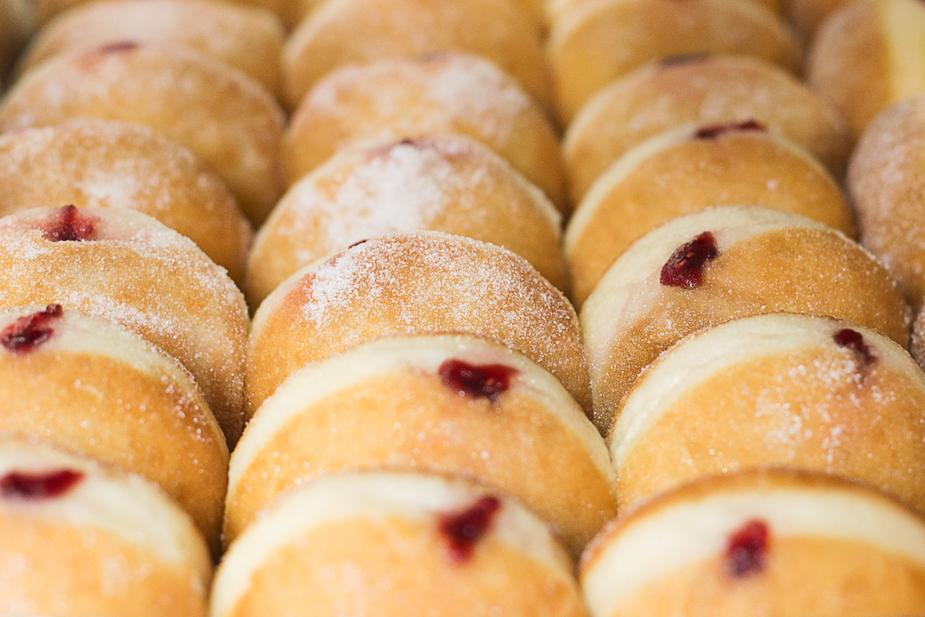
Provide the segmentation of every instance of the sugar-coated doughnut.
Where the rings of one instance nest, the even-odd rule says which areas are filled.
[[[341,251],[354,242],[383,235],[428,229],[458,234],[501,245],[527,258],[545,277],[562,290],[567,288],[566,265],[559,246],[561,217],[545,195],[488,148],[466,137],[446,135],[429,138],[407,139],[341,151],[294,185],[277,206],[258,234],[248,260],[246,292],[252,306],[257,306],[275,287],[299,269],[329,255]]]
[[[205,617],[211,567],[206,546],[187,516],[155,487],[140,479],[23,437],[0,434],[0,611],[5,615],[43,615],[57,617]]]
[[[800,67],[802,52],[797,38],[781,19],[755,2],[736,0],[594,0],[563,14],[552,29],[548,45],[548,53],[554,78],[560,114],[569,121],[597,91],[649,61],[672,55],[692,53],[731,53],[753,55],[796,72]]]
[[[597,177],[617,159],[640,142],[667,129],[690,123],[705,124],[723,124],[755,120],[786,136],[812,154],[840,179],[851,149],[851,134],[845,121],[833,105],[779,68],[754,58],[731,56],[703,56],[695,55],[658,61],[636,70],[598,93],[582,110],[571,125],[565,139],[563,150],[571,181],[574,200],[578,202]]]
[[[595,2],[598,0],[545,0],[545,14],[548,21],[554,24],[565,17],[566,13],[571,11],[578,10],[587,5]],[[744,1],[754,2],[766,8],[774,13],[778,13],[782,11],[781,0],[746,0]]]
[[[145,124],[189,148],[223,178],[238,198],[243,209],[254,222],[261,221],[275,202],[282,189],[278,159],[283,127],[283,114],[268,91],[245,74],[215,59],[182,47],[124,42],[104,46],[95,50],[64,53],[41,64],[21,77],[0,108],[0,131],[55,124],[77,117],[93,117]]]
[[[905,346],[908,339],[909,310],[892,278],[873,256],[839,232],[802,216],[759,207],[721,207],[677,218],[640,239],[612,265],[582,308],[581,319],[589,355],[595,419],[598,428],[606,432],[620,401],[643,369],[676,341],[700,329],[744,317],[776,312],[829,316],[858,324],[886,335]]]
[[[311,365],[293,374],[259,409],[234,452],[225,519],[225,540],[233,540],[277,495],[319,475],[353,469],[384,468],[422,469],[470,477],[520,499],[526,506],[550,523],[576,554],[617,511],[611,489],[615,479],[603,440],[577,403],[551,374],[526,358],[488,340],[469,336],[419,336],[381,339]]]
[[[303,3],[308,6],[323,0],[222,0],[223,3],[239,5],[262,7],[275,13],[288,24],[299,15]],[[77,5],[86,4],[95,0],[23,0],[31,4],[34,19],[41,25],[46,23],[53,18],[68,9]]]
[[[140,475],[156,483],[189,513],[213,546],[218,548],[228,457],[223,433],[190,374],[175,360],[135,334],[100,319],[86,317],[57,305],[0,311],[0,431],[28,434]]]
[[[202,165],[189,150],[162,137],[142,125],[89,119],[77,119],[54,126],[30,129],[0,135],[0,216],[35,207],[73,203],[79,207],[101,207],[134,209],[150,216],[193,240],[213,261],[226,268],[234,280],[242,280],[252,233],[249,223],[220,179]]]
[[[586,613],[566,554],[542,522],[515,501],[465,482],[433,476],[387,473],[333,475],[310,483],[281,498],[232,546],[215,578],[210,617],[279,617],[303,614],[308,605],[313,616],[374,615],[381,617],[402,617],[411,614],[450,617],[583,617]]]
[[[437,232],[423,232],[369,240],[294,274],[262,303],[253,320],[247,366],[247,400],[250,415],[291,374],[306,365],[368,341],[387,336],[415,334],[469,334],[493,340],[521,353],[555,375],[586,411],[591,406],[585,353],[575,312],[564,296],[521,257],[496,245]]]
[[[248,321],[245,300],[227,274],[187,239],[149,217],[129,210],[64,207],[30,210],[0,218],[0,309],[57,303],[74,310],[105,319],[136,332],[180,361],[195,377],[230,443],[235,443],[242,427],[243,378]]]
[[[306,93],[327,74],[343,65],[438,52],[454,49],[482,56],[492,61],[512,76],[539,102],[551,106],[551,88],[539,32],[535,22],[526,16],[516,0],[346,0],[326,0],[305,19],[287,41],[283,56],[283,72],[288,103],[294,109]]]
[[[861,237],[864,244],[882,260],[904,289],[907,299],[914,307],[921,308],[925,294],[925,96],[895,104],[876,118],[868,127],[855,150],[849,171],[848,184],[858,217]]]
[[[812,615],[836,615],[851,617],[918,615],[925,604],[925,522],[903,505],[865,487],[829,477],[776,470],[725,476],[696,483],[662,496],[617,521],[601,534],[584,556],[580,576],[586,602],[592,617],[676,617],[739,617],[746,613],[793,617]]]
[[[763,206],[804,215],[851,235],[854,231],[853,215],[837,183],[814,158],[784,136],[753,120],[738,123],[709,125],[688,125],[667,131],[640,144],[619,158],[596,180],[571,219],[565,235],[565,251],[572,275],[574,300],[579,304],[584,301],[614,260],[644,234],[678,216],[721,205],[747,204]]]
[[[733,321],[684,340],[660,356],[642,375],[621,403],[608,441],[618,477],[617,494],[622,508],[702,476],[773,465],[823,472],[857,480],[894,494],[921,513],[925,513],[925,489],[919,481],[925,472],[925,376],[907,351],[888,338],[851,323],[816,317],[774,314]]]
[[[159,42],[183,45],[225,62],[248,74],[272,92],[279,91],[280,69],[279,58],[282,52],[284,31],[277,17],[266,11],[249,7],[204,0],[97,0],[59,16],[41,29],[31,43],[20,64],[22,71],[67,50],[87,50],[128,40],[143,42]]]
[[[320,165],[338,150],[361,141],[410,138],[450,133],[462,134],[482,142],[508,161],[529,180],[544,190],[552,201],[561,207],[565,206],[565,183],[557,137],[548,119],[512,79],[486,60],[457,53],[441,53],[421,57],[378,61],[366,65],[341,68],[319,82],[303,100],[292,120],[284,141],[287,167],[291,182]]]
[[[782,0],[785,6],[784,11],[791,22],[797,30],[807,40],[812,40],[820,26],[830,14],[852,1],[850,0]]]

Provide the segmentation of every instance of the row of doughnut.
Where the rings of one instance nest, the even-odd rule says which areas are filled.
[[[8,92],[0,104],[0,418],[0,617],[580,616],[921,617],[925,613],[925,373],[925,316],[909,331],[925,287],[925,4],[911,0],[450,0],[0,0],[0,62],[11,66]]]

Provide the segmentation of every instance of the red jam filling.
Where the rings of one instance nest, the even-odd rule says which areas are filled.
[[[502,364],[480,365],[474,365],[457,359],[450,359],[443,362],[437,371],[446,386],[454,390],[461,396],[467,396],[473,398],[486,398],[495,403],[504,392],[510,388],[512,377],[518,373],[517,369]]]
[[[442,515],[439,521],[439,531],[445,538],[448,544],[451,559],[456,563],[462,563],[470,559],[477,544],[490,529],[494,519],[501,507],[501,501],[495,496],[487,496],[480,499],[471,506],[459,512]]]
[[[93,240],[95,236],[97,218],[83,215],[75,205],[69,205],[61,208],[46,222],[42,229],[44,239],[53,242],[68,242]]]
[[[714,140],[726,133],[733,132],[767,132],[766,126],[755,120],[748,120],[739,123],[719,124],[706,126],[697,130],[694,135],[695,139],[708,140]]]
[[[833,339],[838,346],[849,349],[854,352],[864,365],[869,365],[877,359],[865,341],[862,334],[852,329],[847,328],[838,331],[833,335]]]
[[[49,499],[62,496],[75,487],[83,478],[83,473],[73,470],[63,469],[51,472],[37,473],[12,471],[0,478],[0,496],[6,498],[32,500]]]
[[[759,573],[764,569],[766,556],[769,548],[770,535],[768,525],[763,521],[755,519],[749,521],[729,537],[725,554],[728,570],[734,577],[743,577]]]
[[[719,254],[714,236],[710,231],[705,231],[675,250],[663,267],[660,274],[660,281],[661,285],[691,289],[700,286],[703,282],[703,273],[706,263],[716,258]]]
[[[63,310],[60,304],[49,304],[44,310],[28,315],[19,318],[4,328],[0,334],[0,344],[10,351],[16,354],[25,354],[31,352],[37,347],[49,340],[55,332],[51,324],[63,315]]]

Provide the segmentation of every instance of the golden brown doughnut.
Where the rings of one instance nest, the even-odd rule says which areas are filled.
[[[616,161],[596,180],[571,219],[565,235],[565,250],[572,276],[574,301],[579,304],[583,302],[614,260],[644,234],[678,216],[720,205],[758,205],[805,215],[853,236],[854,230],[853,215],[838,185],[816,160],[784,136],[753,120],[739,123],[710,125],[686,125],[658,135],[631,149]]]
[[[205,617],[211,566],[206,547],[188,517],[155,487],[142,480],[32,440],[6,434],[0,436],[0,611],[5,615],[39,615],[77,617]]]
[[[250,305],[256,307],[275,287],[299,269],[329,255],[341,251],[354,242],[383,235],[428,229],[458,234],[501,245],[527,258],[544,276],[561,289],[567,289],[566,266],[559,246],[561,217],[541,191],[528,182],[504,160],[479,143],[458,135],[396,141],[341,151],[294,185],[275,209],[258,234],[248,261],[246,291]]]
[[[0,219],[0,308],[7,310],[30,305],[62,304],[65,308],[100,317],[139,334],[180,361],[196,379],[230,443],[234,444],[242,427],[243,375],[248,324],[245,300],[223,269],[217,266],[188,239],[144,215],[128,210],[66,207],[28,210]]]
[[[560,114],[566,121],[571,120],[594,94],[614,81],[649,61],[668,56],[692,53],[726,53],[756,56],[795,72],[800,68],[802,52],[797,38],[780,18],[756,3],[738,0],[593,0],[563,13],[552,29],[547,50],[555,82]]]
[[[580,8],[588,4],[595,2],[597,0],[545,0],[545,11],[548,21],[555,23],[559,20],[563,19],[566,13]],[[745,0],[748,1],[753,1],[776,14],[782,11],[781,0]]]
[[[754,206],[716,208],[677,218],[640,239],[613,264],[582,308],[581,319],[590,360],[595,421],[600,430],[607,431],[619,403],[644,367],[677,341],[698,330],[738,318],[776,312],[784,312],[835,317],[875,330],[905,346],[908,339],[909,310],[893,280],[875,258],[841,233],[801,216]]]
[[[562,209],[566,205],[564,176],[557,137],[548,119],[511,78],[483,59],[456,53],[441,53],[424,57],[386,60],[365,65],[344,67],[327,76],[304,98],[289,127],[284,141],[287,166],[291,183],[321,164],[337,151],[360,142],[422,137],[451,133],[463,134],[483,143],[507,160],[529,180],[544,190],[549,198]]]
[[[520,352],[556,376],[587,411],[590,399],[585,353],[576,314],[562,293],[535,271],[525,259],[499,246],[433,231],[368,240],[291,276],[262,303],[253,320],[247,366],[247,398],[250,415],[289,375],[306,365],[380,337],[413,334],[469,334],[495,341]]]
[[[300,14],[300,1],[309,5],[322,0],[220,0],[224,4],[230,4],[261,7],[275,13],[288,24]],[[86,4],[94,0],[24,0],[31,4],[33,16],[40,26],[66,10],[77,5]]]
[[[903,505],[865,487],[824,476],[773,470],[720,477],[696,483],[662,496],[621,519],[601,534],[584,556],[580,574],[585,598],[592,617],[676,617],[737,617],[759,614],[789,617],[832,615],[851,617],[918,615],[925,604],[925,523]]]
[[[654,62],[633,72],[598,93],[583,109],[570,126],[563,147],[575,201],[579,201],[595,179],[617,159],[640,142],[665,130],[684,124],[725,124],[754,119],[786,136],[815,156],[839,179],[843,173],[851,147],[851,134],[841,115],[833,105],[778,68],[753,58],[730,56],[687,56]]]
[[[252,233],[249,223],[220,179],[204,167],[189,150],[161,137],[148,128],[139,125],[90,119],[76,119],[56,126],[21,130],[0,136],[0,216],[39,206],[73,204],[79,207],[107,207],[133,209],[148,215],[191,239],[218,264],[226,268],[235,281],[241,281]]]
[[[72,118],[86,116],[145,124],[189,148],[223,178],[238,198],[243,209],[254,222],[261,221],[275,202],[282,188],[278,160],[284,117],[270,94],[256,81],[219,61],[187,49],[160,45],[126,42],[105,46],[92,51],[77,51],[59,55],[24,75],[10,92],[0,109],[0,131],[56,124]]]
[[[303,614],[307,605],[314,617],[338,617],[344,615],[474,617],[582,617],[586,615],[568,557],[541,521],[513,500],[462,481],[426,475],[371,473],[336,475],[309,483],[277,501],[231,548],[215,579],[210,617],[265,617]]]

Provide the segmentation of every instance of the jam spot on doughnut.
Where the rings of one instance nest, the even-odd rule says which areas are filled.
[[[728,540],[725,554],[728,570],[734,577],[743,577],[758,573],[763,570],[765,563],[765,558],[768,551],[770,535],[768,525],[763,521],[754,519],[749,521],[731,535]]]
[[[511,367],[499,364],[481,365],[476,365],[455,359],[449,359],[442,363],[438,371],[444,385],[454,390],[461,396],[467,396],[473,398],[486,398],[493,403],[497,401],[503,393],[509,389],[511,380],[519,371]]]
[[[876,357],[865,341],[862,334],[850,328],[846,328],[840,330],[833,335],[833,339],[838,346],[849,349],[854,352],[861,361],[864,366],[869,365],[875,361]]]
[[[767,132],[766,126],[755,120],[751,119],[740,123],[719,124],[702,127],[695,132],[694,137],[701,140],[713,140],[728,132],[744,132],[748,131],[757,132]]]
[[[458,512],[445,514],[440,517],[439,524],[440,533],[444,536],[447,542],[451,559],[456,563],[462,563],[470,559],[476,545],[490,529],[493,521],[501,507],[501,501],[495,496],[485,496],[466,509]]]
[[[665,286],[679,287],[688,289],[692,289],[701,285],[703,281],[703,271],[706,263],[716,258],[719,255],[714,235],[710,231],[705,231],[675,250],[663,267],[660,274],[660,283]]]
[[[31,352],[37,347],[49,340],[55,332],[51,324],[62,316],[63,312],[62,306],[58,304],[49,304],[44,310],[21,317],[4,328],[0,334],[0,343],[7,349],[15,354],[25,354]]]
[[[711,54],[703,53],[690,53],[688,54],[679,54],[669,55],[662,58],[659,61],[660,66],[665,67],[670,67],[701,62],[707,60]]]
[[[5,498],[34,500],[60,497],[75,487],[83,478],[83,473],[74,470],[63,469],[50,472],[37,473],[13,471],[0,478],[0,496]]]
[[[101,54],[123,53],[135,50],[139,47],[139,42],[128,40],[119,41],[106,44],[98,48],[97,52]]]
[[[52,242],[88,241],[94,239],[96,229],[97,218],[81,215],[79,209],[72,204],[61,208],[46,222],[42,229],[44,238]]]

